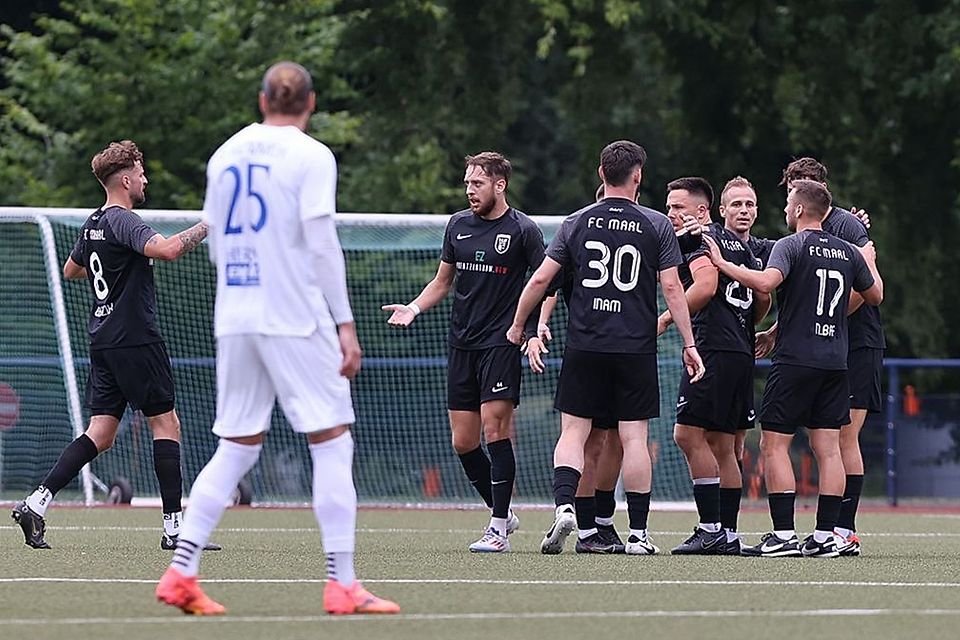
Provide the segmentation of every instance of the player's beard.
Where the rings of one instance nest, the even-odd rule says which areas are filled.
[[[145,203],[146,200],[145,191],[141,191],[140,193],[133,196],[132,201],[135,208]]]
[[[472,202],[469,203],[474,214],[480,217],[485,217],[491,213],[496,203],[496,199],[491,197],[491,198],[485,200],[481,199],[475,204]]]

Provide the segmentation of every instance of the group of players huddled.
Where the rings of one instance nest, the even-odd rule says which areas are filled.
[[[519,521],[510,508],[516,464],[510,437],[515,406],[519,404],[522,363],[514,348],[519,345],[534,372],[542,373],[550,334],[548,320],[559,293],[567,306],[569,318],[555,405],[561,414],[561,433],[554,452],[553,487],[556,511],[539,547],[544,554],[560,554],[567,537],[577,528],[576,552],[647,555],[659,552],[648,533],[653,464],[647,446],[648,420],[660,416],[656,338],[674,324],[681,335],[683,371],[677,399],[674,438],[688,462],[699,521],[691,536],[672,549],[673,554],[834,557],[860,555],[855,519],[864,477],[858,437],[868,411],[880,410],[880,375],[885,344],[878,310],[884,292],[865,213],[834,206],[826,183],[827,169],[811,157],[791,161],[782,175],[786,192],[785,221],[793,234],[777,241],[751,236],[758,205],[754,186],[740,175],[728,181],[720,195],[720,223],[711,219],[714,191],[703,177],[682,177],[667,184],[666,216],[636,203],[647,153],[630,140],[608,144],[601,153],[596,201],[567,217],[547,249],[536,223],[506,202],[511,163],[497,152],[467,156],[464,182],[470,208],[453,215],[446,227],[437,275],[411,303],[385,305],[390,325],[405,326],[454,291],[449,337],[448,403],[453,443],[466,475],[493,514],[487,528],[470,552],[506,552]],[[773,528],[753,547],[736,532],[741,500],[744,437],[757,421],[753,398],[755,358],[772,353],[772,364],[760,408],[761,454]],[[788,450],[797,429],[805,427],[819,470],[819,499],[814,533],[800,541],[794,525],[796,483]],[[614,487],[622,473],[630,531],[624,543],[614,527]],[[777,322],[764,332],[754,330],[769,312],[776,291]],[[668,309],[658,316],[657,282]]]

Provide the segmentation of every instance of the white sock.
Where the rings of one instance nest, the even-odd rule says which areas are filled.
[[[499,518],[491,517],[489,527],[493,529],[500,535],[505,537],[507,534],[507,526],[506,528],[507,518]]]
[[[774,530],[775,535],[782,540],[788,540],[795,536],[796,534],[795,530]]]
[[[727,543],[735,541],[739,539],[739,537],[736,531],[728,528],[726,530],[725,528]]]
[[[175,568],[185,576],[196,576],[199,570],[200,555],[210,536],[230,502],[234,490],[245,474],[255,465],[263,445],[245,445],[221,439],[216,452],[197,477],[191,489],[188,508],[184,517],[177,548],[170,566]]]
[[[328,579],[336,581],[345,586],[351,586],[355,580],[354,560],[352,552],[335,552],[326,554],[327,562]]]
[[[587,538],[599,532],[596,527],[582,530],[578,530],[578,538],[582,540]]]
[[[844,538],[848,538],[853,535],[854,531],[849,529],[840,527],[835,527],[834,532]]]
[[[318,444],[308,445],[313,462],[313,509],[321,530],[321,535],[324,551],[328,554],[349,553],[351,558],[354,551],[355,540],[356,507],[357,501],[352,471],[354,444],[351,433],[348,431],[337,437]],[[346,569],[338,564],[338,575],[346,575]]]
[[[167,536],[172,537],[179,536],[179,535],[183,518],[182,512],[168,513],[163,513],[163,526],[164,532]]]
[[[45,486],[41,485],[25,500],[27,506],[36,514],[43,517],[53,498],[53,494]]]
[[[629,531],[629,536],[634,536],[643,541],[647,539],[648,534],[647,533],[647,529],[632,529],[632,527]]]
[[[595,523],[600,526],[614,526],[614,517],[607,518],[595,517]]]
[[[818,543],[822,543],[833,537],[833,531],[827,531],[815,530],[813,534],[814,541]]]
[[[710,533],[716,533],[720,531],[720,523],[699,523],[698,527],[703,530]]]

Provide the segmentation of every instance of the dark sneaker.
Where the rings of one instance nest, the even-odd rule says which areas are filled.
[[[599,536],[606,544],[615,546],[616,551],[613,553],[620,554],[625,553],[625,546],[622,540],[618,534],[614,526],[598,525],[597,527]]]
[[[801,556],[800,546],[798,538],[795,534],[789,539],[781,539],[772,532],[764,535],[761,540],[761,543],[755,546],[742,548],[740,555],[758,557],[797,557]]]
[[[671,550],[671,553],[675,555],[715,555],[718,551],[718,545],[726,543],[726,534],[722,529],[717,532],[709,532],[697,527],[689,538]]]
[[[576,553],[589,554],[589,553],[598,554],[623,554],[625,549],[623,544],[612,544],[606,540],[598,532],[582,539],[578,538],[575,548]]]
[[[741,556],[741,541],[739,537],[737,537],[732,541],[727,540],[726,537],[716,546],[716,554],[720,555]]]
[[[804,557],[836,558],[840,556],[834,536],[830,536],[825,542],[817,542],[811,534],[804,541],[801,552]]]
[[[835,532],[834,536],[837,543],[837,548],[841,557],[853,557],[861,555],[861,548],[860,541],[856,533],[852,533],[849,537],[844,537]]]
[[[178,540],[178,536],[168,536],[167,534],[163,533],[161,538],[160,547],[163,550],[171,551],[176,549]],[[222,547],[217,544],[208,542],[204,547],[204,551],[221,551]]]
[[[52,547],[44,540],[45,526],[45,519],[31,510],[27,505],[25,501],[20,501],[14,507],[12,511],[11,516],[15,522],[19,525],[24,535],[26,545],[36,549],[48,549]]]

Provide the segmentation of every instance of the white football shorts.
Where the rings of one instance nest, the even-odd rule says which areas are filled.
[[[349,381],[339,373],[342,357],[335,330],[316,331],[308,337],[270,336],[255,334],[229,335],[218,338],[216,371],[217,383],[216,419],[212,431],[218,436],[226,438],[252,436],[269,430],[272,411],[277,399],[294,431],[301,433],[315,432],[355,422]]]

